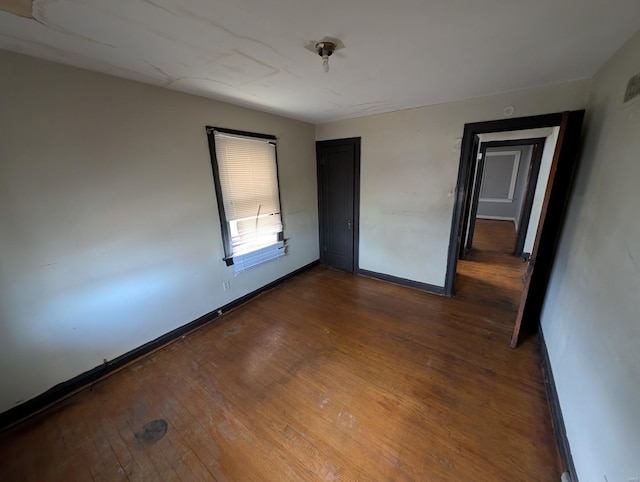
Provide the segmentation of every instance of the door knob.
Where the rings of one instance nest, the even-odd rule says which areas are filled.
[[[347,221],[348,227],[349,231],[351,228],[351,220],[349,220]]]

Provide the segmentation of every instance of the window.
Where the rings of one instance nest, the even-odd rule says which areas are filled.
[[[224,259],[228,265],[234,265],[236,274],[283,255],[285,251],[278,184],[275,137],[212,127],[207,127],[212,166],[222,232],[225,255]]]

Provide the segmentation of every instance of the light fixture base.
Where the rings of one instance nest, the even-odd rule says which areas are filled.
[[[332,42],[327,41],[316,42],[315,47],[318,55],[322,57],[327,56],[327,57],[332,55],[336,48],[336,44]]]
[[[329,57],[337,50],[344,48],[344,44],[340,40],[328,37],[326,37],[319,41],[312,41],[306,45],[307,49],[318,54],[323,59],[322,66],[324,71],[329,72]]]

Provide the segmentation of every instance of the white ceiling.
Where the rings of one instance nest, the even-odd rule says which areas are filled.
[[[323,122],[493,94],[559,82],[591,77],[610,55],[640,27],[640,0],[341,0],[33,0],[32,19],[0,11],[0,48],[271,112],[310,122]],[[330,58],[330,73],[323,73],[320,57],[304,48],[310,42],[327,36],[339,38],[346,46]],[[22,3],[26,0],[0,0],[0,4]]]

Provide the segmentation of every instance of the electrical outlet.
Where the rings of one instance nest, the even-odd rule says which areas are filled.
[[[229,280],[227,280],[222,282],[223,290],[223,291],[227,291],[230,290],[230,284]]]

